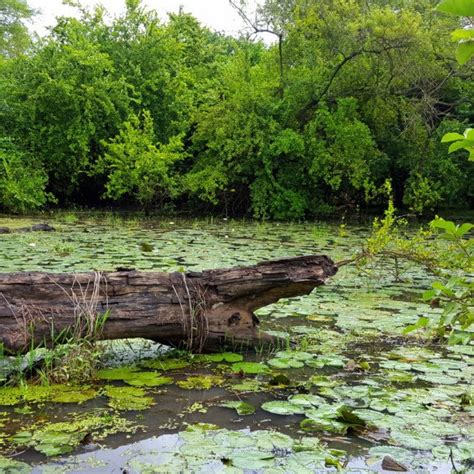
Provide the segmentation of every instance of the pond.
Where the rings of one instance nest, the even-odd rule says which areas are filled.
[[[297,473],[330,472],[384,472],[383,467],[414,472],[448,472],[473,468],[474,438],[473,407],[474,345],[442,347],[431,344],[420,334],[403,335],[403,329],[423,315],[438,318],[440,310],[421,303],[420,292],[429,286],[429,278],[420,268],[384,262],[362,270],[346,265],[326,284],[307,296],[285,300],[257,311],[264,329],[289,341],[280,351],[249,353],[232,352],[203,356],[174,351],[142,339],[102,343],[104,367],[88,386],[60,385],[29,385],[0,387],[0,472],[148,473],[161,472]],[[108,270],[123,267],[157,271],[197,270],[252,264],[268,259],[311,254],[325,254],[337,261],[351,257],[360,247],[369,227],[319,223],[285,224],[217,219],[197,220],[143,219],[137,216],[62,214],[47,221],[58,229],[53,233],[16,233],[0,235],[0,267],[2,272],[34,270],[57,272]],[[21,227],[33,221],[0,217],[0,226]],[[5,380],[12,364],[23,364],[25,360],[3,358],[2,365]]]

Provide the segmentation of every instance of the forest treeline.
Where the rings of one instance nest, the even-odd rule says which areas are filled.
[[[439,141],[446,132],[461,132],[474,121],[473,63],[460,67],[455,60],[455,44],[450,39],[450,32],[460,27],[458,18],[435,11],[436,0],[266,0],[253,12],[243,1],[233,3],[249,29],[237,38],[207,29],[187,13],[171,14],[166,23],[136,0],[126,0],[126,13],[111,20],[103,8],[89,9],[79,6],[80,17],[62,17],[44,38],[30,38],[24,21],[35,15],[23,0],[0,0],[0,207],[7,212],[25,212],[50,206],[101,205],[139,206],[146,209],[191,209],[276,219],[298,219],[375,206],[383,200],[384,181],[391,179],[396,205],[421,213],[442,207],[468,207],[472,202],[474,167],[462,151],[448,153],[448,144]],[[263,43],[260,32],[266,32],[274,41]]]

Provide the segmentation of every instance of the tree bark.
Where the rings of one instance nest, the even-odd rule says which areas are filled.
[[[81,337],[107,339],[142,337],[169,345],[184,347],[196,351],[214,350],[229,344],[251,346],[277,342],[274,338],[258,330],[259,319],[252,313],[257,309],[285,298],[308,294],[337,272],[337,266],[327,256],[303,256],[259,263],[253,266],[182,273],[165,273],[129,271],[60,274],[36,272],[0,273],[0,341],[7,353],[23,353],[37,346],[47,346]]]

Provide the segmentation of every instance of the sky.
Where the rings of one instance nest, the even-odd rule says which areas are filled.
[[[237,13],[230,5],[228,0],[143,0],[144,5],[157,11],[164,20],[167,12],[177,12],[182,5],[184,11],[193,14],[203,24],[217,31],[223,31],[229,34],[235,35],[244,28],[243,22]],[[40,10],[41,13],[35,17],[31,26],[32,30],[42,35],[47,32],[47,27],[55,24],[55,17],[63,15],[73,15],[75,10],[62,4],[62,0],[28,0],[28,4],[35,9]],[[114,15],[121,14],[124,10],[124,0],[81,0],[82,5],[92,6],[99,3],[106,7],[107,11]]]

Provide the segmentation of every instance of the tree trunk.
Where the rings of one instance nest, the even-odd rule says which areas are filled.
[[[257,330],[259,322],[253,311],[284,298],[307,294],[337,272],[337,266],[326,256],[304,256],[260,263],[253,266],[182,273],[164,273],[129,271],[60,274],[36,272],[0,273],[0,341],[7,353],[21,353],[42,345],[48,346],[80,337],[107,339],[142,337],[166,344],[184,347],[195,351],[214,350],[228,344],[253,346],[276,342],[274,338]]]

